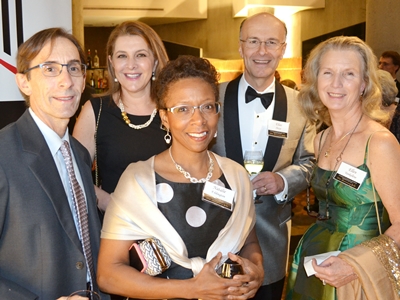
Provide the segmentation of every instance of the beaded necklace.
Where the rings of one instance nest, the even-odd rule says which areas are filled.
[[[154,109],[151,115],[149,120],[146,123],[138,125],[132,124],[129,119],[126,112],[125,111],[124,106],[120,97],[119,102],[119,109],[120,107],[122,117],[126,124],[131,128],[138,130],[142,129],[149,126],[153,120],[157,112],[157,109]]]

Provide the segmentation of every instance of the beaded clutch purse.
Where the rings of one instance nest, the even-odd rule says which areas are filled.
[[[162,273],[170,267],[172,261],[166,250],[162,244],[161,241],[155,238],[149,238],[144,240],[138,241],[133,243],[129,249],[130,259],[130,265],[136,269],[151,276],[155,276]]]

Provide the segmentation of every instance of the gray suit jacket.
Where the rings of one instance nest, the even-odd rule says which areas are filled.
[[[311,162],[314,158],[313,145],[315,134],[315,127],[310,125],[302,114],[296,97],[298,92],[276,82],[275,104],[273,119],[283,121],[290,122],[288,139],[270,137],[265,151],[263,171],[269,171],[278,172],[284,176],[288,183],[288,200],[283,203],[278,203],[273,196],[261,196],[262,204],[256,204],[256,231],[263,252],[265,277],[263,285],[274,283],[286,276],[286,262],[288,247],[288,233],[286,223],[291,218],[291,208],[290,201],[297,194],[307,188],[311,167]],[[243,165],[243,155],[241,143],[238,113],[238,87],[241,76],[232,81],[220,85],[220,101],[223,105],[218,126],[218,135],[212,147],[213,151],[222,156],[226,156]]]
[[[27,110],[19,120],[0,131],[0,299],[4,300],[27,299],[34,299],[53,300],[79,290],[86,289],[87,277],[87,270],[81,244],[77,234],[69,204],[56,166],[43,136]],[[81,144],[71,137],[70,142],[82,178],[87,199],[90,236],[94,262],[97,263],[101,227],[96,206],[96,200],[91,175],[91,160],[88,152]],[[109,299],[107,295],[102,295],[105,299]]]

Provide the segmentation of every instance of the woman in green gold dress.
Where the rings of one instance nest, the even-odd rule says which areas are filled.
[[[304,112],[310,120],[331,126],[318,134],[314,141],[316,164],[310,181],[316,197],[320,200],[319,219],[306,231],[295,252],[287,287],[287,299],[362,299],[363,292],[370,299],[397,299],[400,294],[399,271],[398,267],[400,238],[400,206],[398,202],[400,170],[400,147],[396,139],[386,128],[389,116],[381,107],[381,91],[376,71],[377,61],[370,48],[357,37],[333,37],[318,45],[311,53],[305,68],[305,76],[306,82],[300,93],[299,98]],[[316,275],[307,277],[303,264],[305,257],[335,250],[343,251],[338,257],[332,256],[318,265],[314,259],[312,263]]]

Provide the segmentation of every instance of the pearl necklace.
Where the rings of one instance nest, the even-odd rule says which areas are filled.
[[[124,106],[120,97],[119,102],[119,109],[120,107],[122,117],[126,124],[131,128],[138,129],[136,130],[142,129],[149,126],[153,120],[157,112],[157,109],[154,109],[151,115],[149,120],[146,123],[138,125],[132,124],[129,119],[125,111]]]
[[[212,177],[213,173],[213,169],[214,164],[212,159],[210,156],[209,151],[207,151],[207,154],[209,158],[209,162],[210,164],[208,172],[206,178],[196,179],[198,178],[191,177],[190,173],[184,170],[180,165],[176,163],[172,156],[171,149],[173,147],[169,147],[169,152],[171,159],[175,165],[176,169],[181,173],[183,174],[185,178],[189,179],[191,183],[204,183],[210,179]]]

